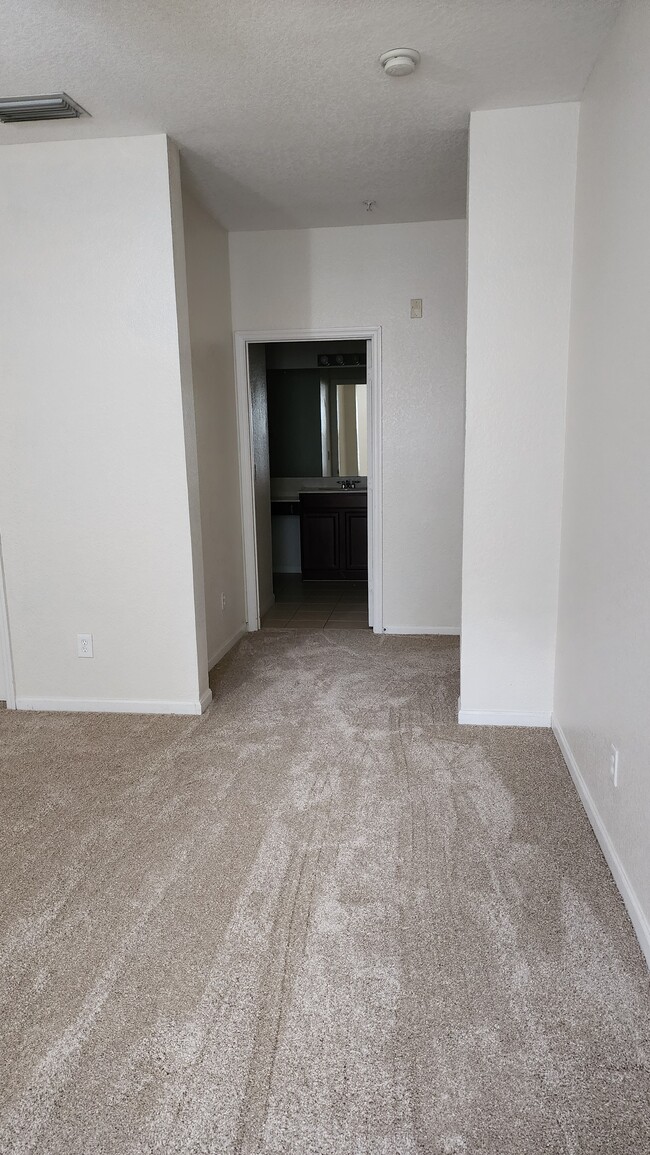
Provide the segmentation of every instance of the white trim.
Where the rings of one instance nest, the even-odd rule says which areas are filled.
[[[212,692],[208,689],[201,696],[200,700],[175,702],[170,701],[144,700],[84,699],[62,698],[17,698],[16,709],[23,710],[57,712],[83,712],[114,713],[199,715],[203,713],[212,700]]]
[[[230,638],[215,650],[208,660],[208,668],[210,672],[214,667],[234,646],[240,639],[246,635],[247,631],[247,627],[244,622]]]
[[[404,636],[413,635],[449,635],[460,636],[460,627],[406,626],[385,626],[383,630],[383,634]]]
[[[2,542],[0,537],[0,659],[3,663],[4,668],[5,698],[7,709],[16,709],[15,686],[10,632],[2,550]]]
[[[241,514],[242,520],[246,615],[250,632],[260,628],[260,611],[258,586],[252,439],[252,421],[247,348],[249,344],[305,341],[366,340],[368,344],[367,371],[368,391],[368,531],[370,548],[368,561],[369,615],[374,633],[383,633],[383,508],[381,326],[364,328],[255,331],[238,331],[234,333],[234,346],[239,454]]]
[[[237,424],[239,452],[240,492],[245,599],[245,611],[249,630],[260,629],[260,614],[257,573],[258,568],[257,551],[252,439],[252,416],[250,398],[249,368],[247,350],[249,341],[240,334],[234,333],[234,344]]]
[[[367,346],[368,470],[367,480],[368,494],[368,539],[369,543],[368,596],[369,621],[375,633],[383,633],[383,414],[382,363],[382,331],[380,326],[365,333]]]
[[[559,723],[553,718],[552,728],[575,787],[615,882],[622,897],[647,964],[650,970],[650,923],[645,914],[627,873],[610,837],[577,763],[568,741]]]
[[[458,723],[462,725],[531,727],[549,728],[551,724],[551,713],[542,711],[538,712],[478,711],[466,710],[459,707],[458,716]]]

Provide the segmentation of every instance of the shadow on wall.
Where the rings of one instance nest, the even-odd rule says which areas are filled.
[[[200,500],[208,662],[210,666],[224,653],[241,631],[245,623],[236,408],[232,346],[228,241],[226,232],[208,213],[188,188],[183,187],[183,208],[189,320]]]
[[[241,213],[253,220],[257,218],[270,222],[264,227],[272,229],[293,229],[301,225],[282,208],[262,197],[251,188],[234,179],[228,174],[217,168],[201,151],[200,133],[193,133],[193,140],[198,142],[194,148],[183,150],[182,169],[183,181],[193,194],[203,201],[221,225],[226,229],[233,228],[233,222],[227,219],[227,213],[222,212],[222,204],[235,201],[240,207]],[[214,188],[219,190],[215,195]]]

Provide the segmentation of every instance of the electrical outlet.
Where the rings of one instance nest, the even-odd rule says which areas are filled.
[[[619,756],[619,750],[612,744],[610,748],[610,777],[615,788],[618,786]]]
[[[222,592],[221,597],[221,606],[222,612],[224,612],[226,608],[226,597],[225,593]]]
[[[77,653],[79,657],[88,658],[93,658],[93,639],[92,634],[77,634]]]
[[[422,309],[422,299],[411,299],[410,304],[410,319],[422,319],[423,314]]]

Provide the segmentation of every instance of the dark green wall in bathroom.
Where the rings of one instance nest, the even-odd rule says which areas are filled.
[[[269,439],[271,475],[275,477],[318,477],[322,475],[321,440],[320,435],[320,371],[316,369],[293,369],[281,370],[267,370]]]

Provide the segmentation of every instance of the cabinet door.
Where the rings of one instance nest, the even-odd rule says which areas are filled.
[[[301,563],[303,577],[314,580],[323,580],[340,577],[340,548],[339,515],[337,510],[322,509],[324,510],[303,510],[301,517]]]
[[[367,512],[368,511],[359,509],[344,510],[341,516],[343,526],[344,556],[342,567],[345,572],[344,576],[352,579],[367,580],[368,570]]]

